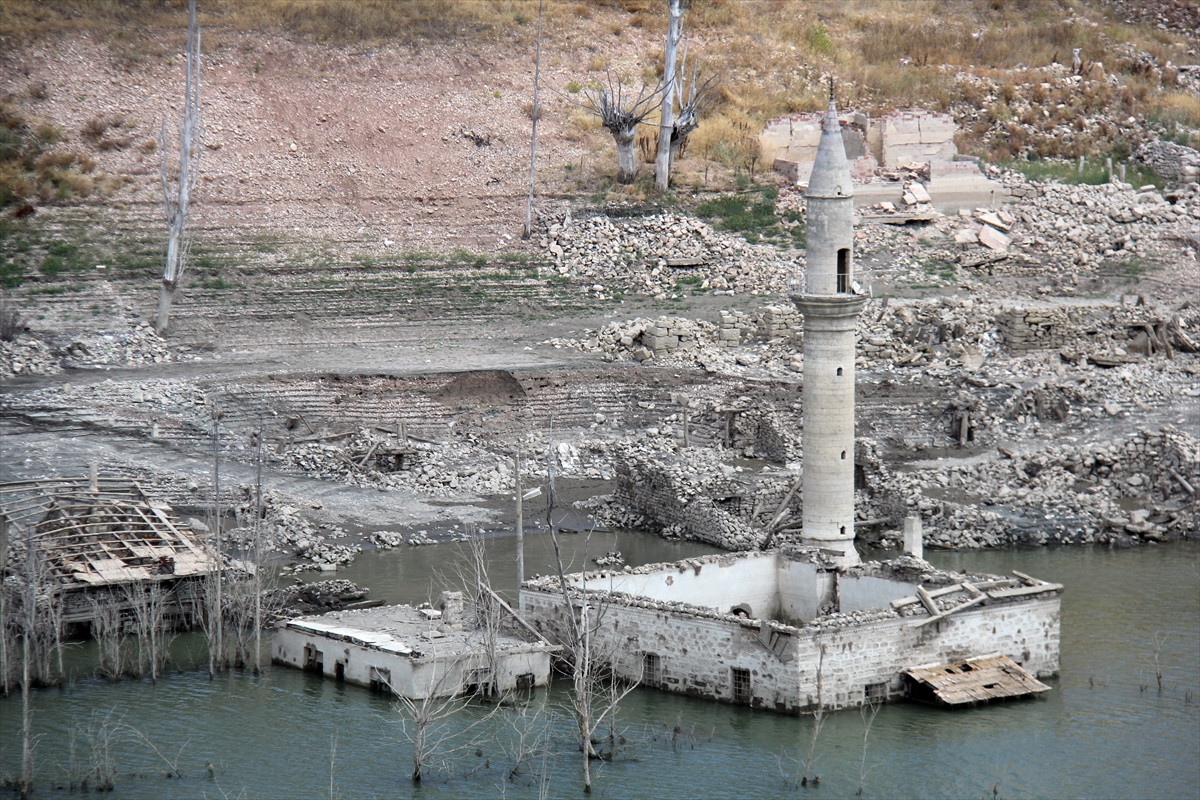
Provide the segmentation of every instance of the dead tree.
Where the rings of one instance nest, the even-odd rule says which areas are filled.
[[[179,129],[178,174],[176,178],[168,176],[168,154],[165,119],[160,130],[160,171],[168,233],[168,244],[156,319],[156,330],[160,335],[167,328],[173,297],[186,264],[186,250],[184,235],[191,194],[198,180],[200,151],[199,101],[200,87],[200,30],[196,22],[196,0],[189,0],[187,48],[185,63],[185,100],[183,114]]]
[[[537,125],[540,114],[539,95],[541,42],[542,38],[543,0],[539,0],[538,11],[537,40],[535,55],[535,76],[532,108],[531,113],[532,124],[529,181],[525,222],[522,239],[528,240],[532,234],[532,210],[534,190],[536,155],[536,139]]]
[[[552,421],[547,463],[548,486],[547,523],[553,543],[567,626],[565,648],[572,670],[572,683],[570,691],[570,708],[576,728],[583,760],[584,792],[590,794],[592,788],[591,761],[604,758],[596,748],[594,734],[604,723],[605,719],[615,716],[619,704],[641,681],[635,681],[619,688],[611,671],[607,687],[599,678],[599,666],[593,638],[603,621],[604,606],[592,608],[588,600],[586,580],[582,582],[577,595],[573,598],[566,577],[560,546],[552,517],[554,506],[553,426]],[[584,563],[588,562],[585,542]],[[574,613],[577,605],[579,609],[579,617]]]
[[[585,88],[583,92],[587,100],[587,104],[577,103],[599,118],[603,127],[611,133],[616,144],[618,165],[618,183],[632,184],[637,175],[637,162],[634,149],[636,128],[652,113],[655,100],[664,90],[665,83],[661,83],[652,88],[643,84],[636,97],[630,97],[622,82],[609,71],[607,86],[596,86]]]
[[[484,740],[473,732],[488,722],[502,706],[496,704],[488,713],[477,718],[466,726],[452,726],[444,723],[471,703],[472,697],[459,691],[460,686],[452,685],[452,681],[461,680],[465,660],[461,658],[447,664],[440,676],[433,672],[423,699],[411,699],[397,692],[391,684],[386,684],[397,698],[397,707],[401,714],[402,731],[411,744],[413,769],[410,777],[414,784],[419,784],[436,759],[446,763],[454,754],[471,749],[477,749]]]
[[[675,116],[670,143],[670,169],[674,170],[674,162],[688,136],[698,127],[701,114],[715,101],[718,82],[716,75],[709,75],[700,81],[700,64],[695,62],[687,87],[682,86],[687,74],[687,55],[688,45],[685,40],[678,72],[675,77],[675,93],[679,101],[679,113]]]
[[[682,37],[682,16],[687,6],[688,0],[667,0],[668,12],[668,28],[664,48],[664,68],[663,83],[665,87],[663,94],[661,107],[659,139],[655,175],[655,186],[658,191],[666,191],[669,186],[671,151],[671,141],[674,134],[674,113],[676,61],[677,49]]]

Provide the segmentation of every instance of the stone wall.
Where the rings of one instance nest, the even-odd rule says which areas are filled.
[[[860,623],[849,617],[842,625],[797,627],[712,613],[695,613],[640,598],[612,595],[592,595],[588,601],[608,604],[593,639],[599,652],[611,653],[612,665],[619,677],[640,679],[645,654],[659,656],[663,690],[733,703],[733,668],[749,671],[751,706],[791,713],[816,707],[818,666],[822,683],[822,703],[828,710],[862,705],[866,685],[887,683],[891,694],[904,691],[903,672],[915,666],[1001,652],[1040,677],[1055,675],[1059,670],[1060,598],[1057,594],[1036,599],[991,605],[954,614],[936,625],[916,627],[911,620],[882,612],[867,612]],[[562,596],[550,590],[523,588],[520,594],[521,614],[552,641],[562,637],[566,625]]]
[[[1200,151],[1168,141],[1158,140],[1143,144],[1135,151],[1135,158],[1163,177],[1182,183],[1195,182],[1200,181]]]

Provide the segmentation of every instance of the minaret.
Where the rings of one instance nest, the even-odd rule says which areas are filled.
[[[803,450],[803,544],[840,551],[839,566],[852,566],[860,561],[854,546],[854,491],[855,327],[866,298],[852,293],[853,201],[852,182],[831,86],[831,95],[807,192],[807,266],[804,285],[795,287],[792,299],[804,317]]]

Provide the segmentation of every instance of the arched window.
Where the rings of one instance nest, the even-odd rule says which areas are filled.
[[[848,248],[838,249],[837,256],[837,293],[850,293],[850,251]]]

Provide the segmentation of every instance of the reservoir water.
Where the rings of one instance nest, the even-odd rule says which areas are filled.
[[[862,797],[1030,798],[1047,797],[1200,798],[1200,542],[1184,542],[1122,551],[1086,548],[926,553],[939,567],[999,572],[1017,570],[1063,584],[1062,674],[1042,698],[953,711],[902,703],[885,706],[874,720],[863,761],[863,719],[856,710],[828,715],[815,747],[819,787],[793,784],[812,737],[813,719],[789,717],[637,689],[621,705],[615,732],[626,740],[616,760],[596,767],[594,797],[679,798],[850,797],[862,786]],[[38,797],[65,796],[75,728],[75,773],[83,771],[97,744],[117,720],[139,731],[180,768],[183,777],[166,778],[166,763],[126,728],[108,744],[119,777],[112,798],[520,798],[581,796],[580,758],[570,741],[565,684],[533,695],[521,713],[507,708],[469,729],[487,710],[469,707],[439,725],[439,734],[458,734],[446,743],[432,774],[417,788],[410,782],[411,752],[396,705],[381,695],[287,669],[270,668],[260,675],[236,672],[211,680],[193,664],[204,656],[201,640],[187,635],[174,643],[176,670],[158,682],[79,679],[64,688],[34,692]],[[419,602],[432,594],[428,571],[458,551],[453,544],[362,555],[342,576],[372,586],[372,596],[392,602]],[[619,548],[634,565],[710,552],[708,548],[632,534],[593,534],[588,556]],[[0,777],[10,779],[20,771],[20,695],[0,700]],[[495,539],[493,582],[511,586],[512,539]],[[527,573],[551,571],[547,537],[531,536],[527,543]],[[576,570],[582,565],[583,536],[563,539]],[[510,777],[523,736],[530,758]],[[85,647],[73,658],[82,665],[89,658]],[[1164,674],[1161,694],[1154,674]]]

